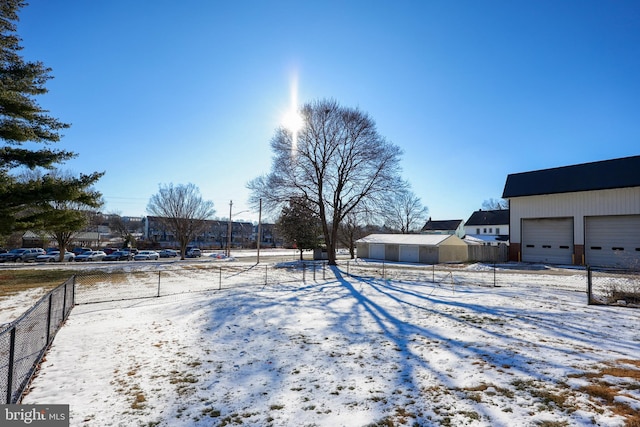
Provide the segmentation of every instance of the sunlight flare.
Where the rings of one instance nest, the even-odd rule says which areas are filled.
[[[297,76],[293,76],[291,83],[291,103],[289,109],[282,118],[282,126],[290,132],[291,132],[292,138],[291,154],[294,155],[297,148],[298,133],[304,126],[304,120],[298,110],[298,85]]]

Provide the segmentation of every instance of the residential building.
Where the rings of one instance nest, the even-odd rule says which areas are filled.
[[[509,235],[509,210],[479,210],[474,212],[464,224],[466,238],[471,238],[483,244],[494,245],[508,243]]]
[[[434,234],[455,235],[461,239],[465,237],[464,221],[460,219],[452,220],[433,220],[430,218],[426,223],[421,230],[421,234]]]

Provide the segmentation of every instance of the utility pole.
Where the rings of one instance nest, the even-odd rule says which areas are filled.
[[[231,242],[232,224],[231,222],[232,218],[232,205],[233,203],[231,199],[229,205],[230,206],[229,211],[228,229],[227,234],[227,252],[225,256],[230,257]]]
[[[260,256],[261,236],[261,220],[262,202],[262,198],[260,198],[259,201],[259,219],[258,223],[257,240],[256,238],[257,244],[257,263],[261,262],[260,261]]]

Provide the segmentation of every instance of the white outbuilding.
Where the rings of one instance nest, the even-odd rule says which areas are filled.
[[[572,264],[605,267],[640,268],[640,156],[629,157],[514,174],[508,176],[502,197],[510,201],[510,259],[516,261],[557,264]]]
[[[467,244],[461,239],[454,235],[426,234],[372,234],[356,241],[358,257],[363,258],[400,262],[433,264],[442,263],[463,262],[468,260],[468,253]]]

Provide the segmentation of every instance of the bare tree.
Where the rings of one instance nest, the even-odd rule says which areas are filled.
[[[428,208],[422,205],[420,198],[410,191],[407,186],[394,193],[390,197],[384,204],[384,210],[382,215],[385,220],[385,224],[390,227],[398,230],[405,235],[415,230],[416,226],[420,227],[426,222],[428,215]]]
[[[364,213],[359,211],[353,211],[346,215],[339,228],[338,240],[340,244],[349,249],[350,256],[351,260],[355,258],[355,241],[360,238],[366,235],[365,229],[362,225],[364,220],[368,216]]]
[[[508,210],[509,208],[509,204],[507,200],[503,199],[497,199],[492,198],[485,200],[482,205],[483,210]]]
[[[130,226],[120,214],[114,214],[110,214],[108,222],[110,230],[120,238],[121,238],[123,242],[122,247],[128,247],[135,244],[135,238]]]
[[[383,200],[387,194],[402,185],[399,162],[401,150],[378,134],[373,119],[360,110],[343,107],[333,100],[319,100],[305,105],[300,111],[304,124],[299,133],[280,127],[270,143],[274,156],[271,172],[267,175],[256,178],[247,185],[252,190],[251,203],[256,206],[261,197],[266,210],[277,212],[293,197],[304,200],[320,218],[330,265],[335,265],[338,229],[345,217],[357,208],[377,200]]]
[[[215,212],[212,201],[203,200],[197,187],[190,183],[186,185],[160,185],[159,192],[152,196],[147,206],[147,211],[152,215],[157,216],[159,220],[168,230],[172,232],[180,244],[181,254],[181,259],[185,259],[187,244],[205,229],[206,225],[206,220],[211,218]]]

